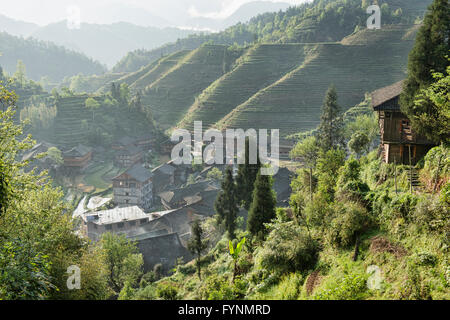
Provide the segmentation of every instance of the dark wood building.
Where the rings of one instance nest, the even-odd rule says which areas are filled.
[[[78,146],[64,152],[63,151],[64,166],[66,169],[78,171],[82,171],[86,169],[90,162],[92,158],[92,149],[83,145],[78,145]]]
[[[416,133],[412,130],[410,120],[400,110],[399,98],[403,88],[403,80],[390,86],[377,90],[372,93],[372,104],[373,108],[378,114],[381,139],[381,150],[383,161],[387,163],[410,164],[415,165],[419,160],[423,158],[426,154],[435,144],[423,136]]]
[[[138,206],[144,210],[149,210],[153,204],[153,175],[150,171],[146,169],[140,164],[136,164],[136,165],[112,179],[113,183],[114,197],[114,201],[117,205],[124,206]]]

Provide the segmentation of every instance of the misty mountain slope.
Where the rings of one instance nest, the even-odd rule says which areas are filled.
[[[129,52],[138,49],[153,49],[166,43],[175,41],[179,38],[185,37],[193,33],[193,31],[174,28],[167,28],[161,29],[153,27],[143,27],[124,22],[107,25],[88,24],[82,23],[80,29],[68,29],[66,21],[52,24],[40,28],[31,35],[38,39],[52,42],[83,53],[106,64],[111,67]]]
[[[238,60],[232,70],[209,86],[198,98],[179,125],[182,127],[186,126],[191,128],[190,124],[197,120],[203,121],[203,126],[208,126],[212,125],[230,112],[236,107],[248,99],[260,90],[276,81],[301,63],[305,57],[304,45],[291,44],[293,45],[258,45],[254,46]]]
[[[17,20],[13,19],[10,18],[1,14],[0,15],[0,32],[5,32],[15,36],[22,36],[27,37],[39,28],[39,26],[33,23],[30,23]]]
[[[142,99],[142,103],[145,107],[149,107],[153,114],[157,122],[163,128],[168,128],[175,125],[182,118],[189,108],[195,102],[195,97],[199,94],[213,82],[224,74],[224,66],[231,64],[240,56],[241,52],[230,52],[226,46],[218,45],[204,45],[199,48],[189,53],[174,66],[145,88]]]
[[[36,81],[40,80],[44,76],[49,77],[51,81],[60,82],[63,78],[73,76],[82,73],[87,75],[96,74],[101,74],[106,71],[103,65],[95,61],[80,53],[75,52],[54,44],[33,39],[25,39],[13,36],[6,33],[0,33],[0,51],[2,54],[0,57],[0,66],[11,75],[16,71],[17,60],[22,60],[26,67],[26,76]]]
[[[403,40],[405,35],[416,29],[416,26],[392,26],[379,30],[363,31],[340,44],[327,44],[307,45],[315,48],[311,52],[311,56],[298,68],[270,86],[260,91],[221,120],[216,126],[223,128],[255,128],[280,129],[280,134],[284,136],[296,132],[308,130],[316,127],[319,122],[322,104],[325,93],[331,84],[336,86],[339,97],[339,103],[343,111],[363,100],[365,93],[401,80],[406,76],[407,56],[414,42],[408,38]],[[351,43],[360,43],[362,40],[366,45],[356,45]]]
[[[222,30],[229,27],[239,23],[244,23],[249,21],[249,20],[257,15],[265,13],[274,12],[287,9],[290,5],[289,3],[265,1],[252,1],[254,2],[245,3],[241,6],[233,13],[229,16],[225,18],[211,18],[203,16],[198,17],[194,17],[187,20],[185,24],[188,26],[200,29],[208,28],[214,30]]]

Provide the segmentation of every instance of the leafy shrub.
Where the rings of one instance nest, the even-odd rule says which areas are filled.
[[[442,189],[440,195],[440,201],[448,206],[450,206],[450,183],[447,183]]]
[[[433,197],[422,197],[418,202],[415,208],[413,217],[415,223],[418,227],[420,229],[427,232],[433,231],[437,232],[441,232],[446,231],[450,232],[450,222],[449,209],[447,205],[442,203],[437,198]]]
[[[186,275],[191,275],[195,273],[196,271],[195,265],[191,263],[191,264],[182,265],[178,266],[178,270],[181,274]]]
[[[407,278],[404,283],[400,291],[400,299],[427,300],[431,299],[430,291],[431,292],[429,283],[426,281],[424,279],[417,267],[414,261],[409,261],[407,268]]]
[[[243,299],[247,290],[247,282],[242,280],[240,277],[236,277],[235,281],[231,284],[225,277],[214,275],[208,278],[205,283],[201,290],[201,294],[203,299],[212,300],[230,300]]]
[[[295,300],[299,297],[304,280],[301,274],[297,273],[292,273],[282,278],[276,289],[275,296],[276,300]]]
[[[153,285],[149,285],[136,291],[134,295],[134,300],[153,300],[157,299],[156,290],[155,286]]]
[[[367,275],[363,274],[349,274],[340,279],[334,284],[329,288],[318,293],[313,296],[313,300],[360,300],[365,298],[365,294],[367,291],[367,287],[366,283],[367,279]]]
[[[313,196],[313,200],[306,203],[305,210],[306,219],[311,226],[321,228],[319,229],[324,229],[328,226],[332,219],[333,213],[332,206],[327,203],[325,198],[321,194],[317,194]]]
[[[178,290],[173,284],[169,283],[159,283],[156,289],[156,293],[157,297],[163,300],[177,300],[178,294]]]
[[[419,265],[429,265],[433,266],[435,265],[437,261],[437,257],[435,255],[428,252],[421,252],[417,254],[417,261]]]
[[[272,230],[262,248],[259,248],[255,258],[261,267],[271,272],[282,274],[299,271],[303,272],[313,268],[318,260],[319,244],[307,234],[306,230],[296,225],[292,222],[286,223],[278,223],[271,225]]]
[[[144,288],[153,283],[157,281],[157,278],[154,272],[151,271],[146,273],[142,276],[140,283],[140,287],[143,288]]]
[[[371,226],[372,222],[367,210],[359,204],[352,202],[347,202],[345,203],[336,205],[337,212],[336,217],[332,220],[330,228],[328,228],[327,235],[328,241],[333,245],[337,247],[346,247],[355,243],[357,237]]]
[[[361,170],[360,163],[356,160],[351,157],[339,171],[339,176],[337,184],[337,192],[338,198],[351,200],[356,201],[362,201],[370,190],[369,186],[365,183],[361,181],[360,176],[360,172]]]

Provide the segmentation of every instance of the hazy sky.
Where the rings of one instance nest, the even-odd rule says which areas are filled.
[[[68,15],[68,8],[75,5],[81,9],[81,22],[100,23],[111,22],[107,19],[116,19],[120,14],[121,10],[144,9],[150,13],[163,18],[172,22],[191,17],[201,16],[213,18],[224,18],[230,15],[243,4],[247,2],[251,2],[256,0],[16,0],[12,1],[4,0],[0,0],[0,13],[15,19],[36,23],[42,25],[66,19]],[[266,0],[274,2],[285,2],[293,5],[302,3],[309,0]]]

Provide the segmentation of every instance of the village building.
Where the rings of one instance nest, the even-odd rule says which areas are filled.
[[[161,200],[162,205],[168,210],[182,207],[196,203],[202,200],[206,193],[210,191],[217,197],[218,192],[219,193],[220,189],[209,181],[204,181],[189,185],[185,187],[162,192],[157,195]],[[213,209],[213,207],[210,208]]]
[[[137,164],[123,173],[112,179],[113,183],[114,198],[114,202],[118,205],[126,206],[135,205],[140,207],[144,210],[148,210],[152,207],[153,201],[153,185],[152,180],[153,174],[148,170],[144,168],[141,164]]]
[[[87,168],[90,163],[92,159],[92,149],[89,147],[83,145],[79,145],[75,147],[62,153],[64,162],[64,168],[73,171],[83,171]]]
[[[139,147],[144,150],[149,150],[153,147],[155,142],[155,138],[154,135],[150,134],[147,134],[140,136],[134,140],[136,141],[134,142],[135,146]]]
[[[35,169],[37,173],[47,170],[55,169],[59,166],[54,163],[54,162],[48,155],[44,157],[38,157],[38,155],[45,153],[51,148],[57,146],[50,143],[44,141],[37,144],[30,149],[25,152],[22,157],[22,161],[28,161],[29,164],[25,170],[28,171]]]
[[[130,230],[138,228],[140,225],[148,223],[150,216],[146,214],[142,209],[137,206],[131,206],[127,207],[120,207],[109,210],[99,211],[91,215],[84,216],[84,232],[91,240],[96,241],[100,240],[100,239],[103,234],[108,232],[120,234]]]
[[[116,150],[115,159],[115,165],[123,168],[130,167],[142,161],[142,158],[143,154],[141,149],[133,145],[131,145],[117,151]]]
[[[122,137],[118,140],[113,143],[112,148],[114,150],[121,150],[126,148],[127,147],[135,145],[135,139],[132,138],[128,136],[123,136],[125,137]]]
[[[400,108],[399,99],[403,89],[403,80],[387,87],[377,90],[372,93],[372,104],[374,111],[378,113],[381,141],[381,153],[383,161],[387,163],[408,164],[414,165],[426,155],[427,153],[435,144],[422,135],[418,134],[412,130],[410,121],[405,114],[402,113]]]
[[[175,167],[166,163],[157,167],[152,170],[153,178],[153,186],[154,194],[156,195],[170,187],[173,187],[175,183],[175,171],[176,171]]]
[[[193,258],[190,252],[183,246],[177,233],[172,233],[168,234],[165,234],[153,236],[142,236],[132,239],[137,241],[137,245],[138,249],[143,256],[144,264],[143,268],[145,273],[153,270],[154,266],[158,264],[162,264],[164,274],[165,273],[175,266],[176,262],[179,258],[182,258],[184,262],[189,262]]]

